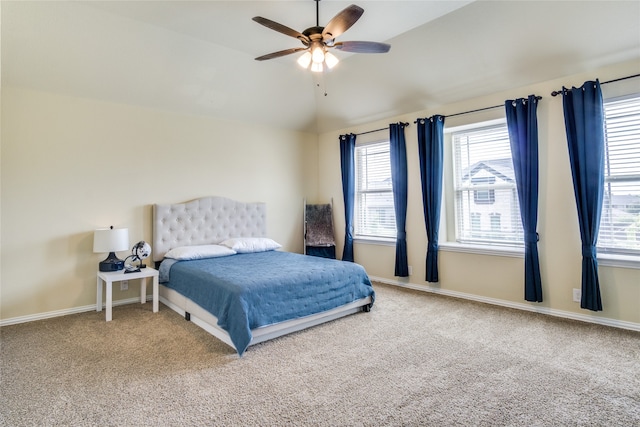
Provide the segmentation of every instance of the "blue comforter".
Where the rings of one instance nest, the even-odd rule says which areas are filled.
[[[173,289],[192,300],[218,318],[218,325],[229,333],[239,355],[243,354],[252,339],[252,329],[314,314],[329,310],[369,296],[375,299],[375,292],[363,267],[354,263],[278,251],[258,252],[260,253],[238,254],[224,257],[185,261],[165,260],[160,267],[161,282],[167,280],[163,285]]]

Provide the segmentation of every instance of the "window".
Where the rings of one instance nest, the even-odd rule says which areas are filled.
[[[501,228],[501,214],[499,213],[495,213],[495,212],[490,214],[491,228],[492,231],[496,232],[500,232]]]
[[[633,255],[640,255],[640,96],[635,95],[631,97],[621,98],[605,101],[605,176],[603,206],[598,241],[598,248],[599,252]]]
[[[470,215],[471,223],[471,227],[473,234],[473,235],[478,237],[480,236],[481,226],[481,214],[476,212],[471,212]]]
[[[456,240],[461,243],[523,246],[523,231],[521,222],[515,177],[512,161],[507,127],[505,123],[495,125],[482,125],[469,129],[452,132],[452,138],[454,157],[454,180],[456,224]]]
[[[390,154],[390,146],[389,141],[381,142],[357,146],[355,152],[356,180],[355,227],[355,237],[376,238],[396,238],[396,231],[395,214],[392,188]]]
[[[474,190],[474,202],[477,204],[491,204],[495,202],[495,189],[483,189],[481,190]],[[472,178],[471,181],[474,187],[476,186],[491,185],[495,183],[495,177],[482,177],[478,178]]]

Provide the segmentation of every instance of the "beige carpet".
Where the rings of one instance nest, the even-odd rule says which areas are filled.
[[[305,425],[560,426],[640,426],[640,333],[569,321],[376,284],[377,301],[371,313],[361,313],[250,348],[241,359],[231,349],[162,305],[160,313],[152,314],[150,303],[114,307],[113,322],[105,323],[103,313],[86,313],[1,328],[0,426],[170,426]]]

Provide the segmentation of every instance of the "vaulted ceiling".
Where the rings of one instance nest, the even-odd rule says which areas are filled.
[[[355,1],[366,13],[337,41],[364,40],[390,43],[391,51],[385,54],[353,54],[334,52],[342,61],[331,72],[315,74],[296,65],[297,54],[262,62],[253,60],[256,56],[301,45],[297,40],[254,23],[251,18],[259,15],[300,31],[316,24],[316,3],[310,0],[296,1],[164,1],[46,2],[1,1],[2,85],[26,88],[232,120],[251,121],[273,127],[321,133],[565,76],[640,57],[640,1]],[[319,3],[319,25],[324,25],[351,2],[324,0]]]

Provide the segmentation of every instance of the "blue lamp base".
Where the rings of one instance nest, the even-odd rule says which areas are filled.
[[[99,271],[106,272],[118,271],[124,269],[124,261],[117,258],[114,252],[110,252],[106,259],[99,263]]]

